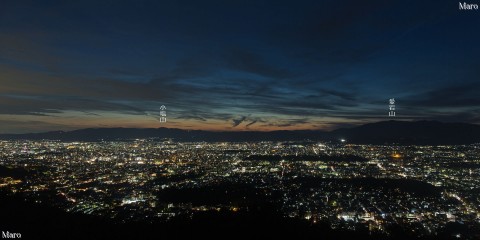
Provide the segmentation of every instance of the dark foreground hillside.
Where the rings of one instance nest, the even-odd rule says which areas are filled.
[[[267,206],[262,206],[257,210],[249,212],[208,212],[195,215],[192,219],[178,218],[168,223],[149,223],[145,222],[121,223],[108,219],[80,214],[67,213],[55,208],[32,203],[26,202],[19,196],[12,196],[1,192],[0,205],[0,231],[18,232],[22,234],[22,239],[153,239],[169,239],[206,237],[212,239],[225,239],[233,237],[257,238],[304,239],[385,239],[387,236],[380,236],[370,235],[366,229],[354,232],[348,231],[339,231],[330,229],[326,223],[314,224],[299,220],[283,218]],[[395,236],[388,237],[388,239],[414,239],[399,229],[395,231],[395,226],[391,226]],[[450,239],[447,231],[443,235],[445,239]]]

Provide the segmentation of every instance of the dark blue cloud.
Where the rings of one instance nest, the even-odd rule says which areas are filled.
[[[333,125],[333,118],[341,125],[385,119],[387,100],[394,97],[398,100],[398,117],[404,119],[431,119],[478,122],[479,116],[478,77],[480,73],[478,61],[480,33],[474,29],[480,23],[479,12],[458,11],[458,2],[420,1],[367,1],[344,0],[340,1],[124,1],[3,1],[0,10],[0,74],[3,83],[0,87],[0,118],[5,115],[50,115],[72,110],[99,118],[105,112],[154,117],[159,105],[168,104],[172,120],[190,122],[222,121],[226,129],[243,124],[252,129],[263,126],[277,127]]]

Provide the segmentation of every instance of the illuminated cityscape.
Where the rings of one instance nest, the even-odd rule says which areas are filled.
[[[451,233],[460,238],[477,236],[480,222],[480,198],[478,193],[480,180],[480,145],[430,146],[405,146],[361,145],[342,143],[316,142],[180,142],[170,139],[159,140],[139,139],[132,141],[88,142],[30,141],[0,141],[2,175],[0,179],[0,189],[21,196],[29,201],[54,206],[66,212],[100,216],[120,222],[168,222],[175,218],[190,217],[201,212],[218,211],[236,213],[252,211],[258,206],[266,204],[272,206],[285,218],[301,219],[311,224],[326,223],[333,229],[364,231],[381,236],[390,236],[393,226],[398,226],[405,232],[418,237],[429,237],[443,234],[447,225],[457,223],[469,231]]]

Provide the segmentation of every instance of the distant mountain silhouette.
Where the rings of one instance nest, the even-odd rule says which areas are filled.
[[[468,144],[480,142],[480,125],[461,123],[444,123],[436,121],[383,121],[350,128],[343,128],[328,132],[317,130],[274,131],[268,132],[251,131],[231,132],[217,132],[197,130],[187,130],[164,128],[92,128],[69,131],[59,131],[39,133],[19,134],[0,134],[0,139],[7,140],[19,140],[23,139],[38,140],[43,139],[67,141],[97,141],[126,140],[148,138],[172,138],[178,141],[225,141],[229,142],[240,141],[334,141],[345,139],[347,143],[384,144],[415,144],[424,145],[429,144],[433,145],[446,144]]]
[[[444,123],[436,121],[417,121],[413,122],[405,121],[386,121],[382,122],[372,123],[348,129],[340,129],[330,132],[330,136],[334,138],[343,138],[353,143],[362,143],[381,144],[385,143],[410,144],[426,145],[455,144],[468,144],[480,142],[480,125],[461,123]]]

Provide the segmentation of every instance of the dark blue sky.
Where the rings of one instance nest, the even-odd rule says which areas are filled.
[[[396,120],[428,119],[480,123],[480,31],[480,11],[462,11],[458,9],[458,1],[319,1],[258,1],[1,1],[0,7],[0,132],[26,132],[93,127],[172,127],[190,129],[234,130],[327,129],[388,119],[388,98],[396,98]],[[167,105],[167,123],[159,123],[158,118],[160,105]]]

